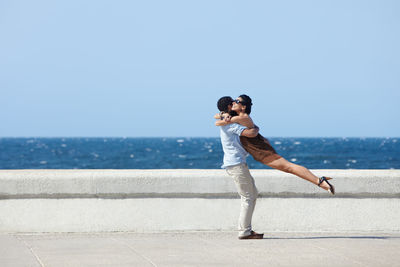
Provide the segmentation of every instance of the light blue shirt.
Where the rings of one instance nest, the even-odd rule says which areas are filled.
[[[231,166],[234,166],[239,164],[246,163],[246,158],[248,154],[242,146],[240,142],[240,136],[243,130],[248,129],[241,125],[236,123],[232,123],[224,126],[220,126],[220,133],[221,141],[224,153],[223,164],[221,167],[224,168]]]

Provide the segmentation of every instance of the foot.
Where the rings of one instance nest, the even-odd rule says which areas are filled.
[[[263,239],[263,233],[260,234],[253,231],[251,231],[251,234],[246,236],[239,236],[239,239],[243,240],[244,239]]]
[[[326,190],[333,195],[335,194],[335,190],[334,186],[329,183],[328,180],[330,180],[333,178],[327,177],[322,176],[319,180],[318,186],[321,187]]]

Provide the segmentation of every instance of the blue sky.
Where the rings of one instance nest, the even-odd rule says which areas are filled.
[[[400,137],[400,91],[400,1],[365,1],[340,0],[330,1],[173,1],[4,1],[0,3],[0,137],[64,136],[122,136],[126,137],[161,136],[219,136],[212,117],[217,112],[216,102],[220,96],[246,94],[253,98],[253,118],[265,137],[353,137]]]

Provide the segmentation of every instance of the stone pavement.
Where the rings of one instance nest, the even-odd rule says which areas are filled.
[[[234,232],[189,232],[173,233],[97,233],[77,234],[73,233],[45,234],[0,234],[0,266],[24,267],[37,266],[145,266],[400,266],[400,233],[336,233],[278,233],[266,234],[264,240],[238,240]]]

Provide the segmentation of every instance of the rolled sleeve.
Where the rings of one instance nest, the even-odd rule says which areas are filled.
[[[236,123],[235,123],[228,125],[230,126],[228,130],[228,132],[233,133],[231,134],[235,134],[239,136],[240,136],[242,132],[246,129],[247,129],[246,127]]]

